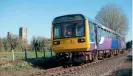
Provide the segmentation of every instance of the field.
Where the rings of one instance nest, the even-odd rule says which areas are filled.
[[[23,52],[15,52],[15,62],[12,62],[12,53],[10,52],[1,52],[0,55],[0,76],[20,76],[30,74],[35,74],[42,71],[45,71],[46,69],[56,67],[55,53],[54,52],[52,57],[50,53],[50,52],[47,51],[45,54],[46,58],[44,58],[44,53],[42,52],[38,52],[38,58],[35,58],[35,52],[27,52],[27,57],[29,58],[25,59],[24,59],[25,57],[25,53]],[[94,75],[96,74],[103,76],[132,76],[130,75],[132,70],[131,68],[132,56],[128,56],[128,61],[127,58],[127,54],[124,55],[120,56],[118,56],[115,58],[110,59],[106,61],[104,61],[101,63],[95,65],[95,64],[89,66],[85,68],[80,68],[79,70],[70,72],[70,75],[72,72],[73,76],[77,75],[82,76],[84,74],[86,74],[88,76],[92,74],[92,76],[96,76]],[[111,70],[113,71],[108,73],[109,70]],[[105,73],[107,75],[102,75]],[[104,70],[99,70],[99,69],[103,69]],[[51,73],[50,71],[49,75]],[[117,67],[119,68],[114,68]],[[58,69],[57,72],[58,74]],[[64,71],[63,69],[62,71]],[[62,76],[64,76],[63,74]],[[69,76],[69,73],[68,74]]]
[[[4,58],[2,57],[12,59],[12,52],[0,52],[0,58]],[[25,52],[15,52],[15,59],[24,59],[25,57]],[[27,58],[35,58],[36,56],[35,57],[35,52],[27,52]],[[44,52],[39,52],[37,53],[39,58],[44,57]],[[50,57],[51,55],[51,53],[50,52],[45,52],[45,57]],[[55,54],[56,53],[52,53],[54,56]]]
[[[45,59],[44,56],[44,52],[37,52],[38,54],[38,58],[36,58],[35,52],[27,52],[27,59],[25,59],[25,52],[15,52],[15,62],[12,61],[12,52],[0,52],[0,76],[14,76],[14,74],[18,76],[20,76],[26,73],[37,71],[42,68],[44,67],[42,66],[46,67],[48,67],[43,65],[45,65],[44,63],[51,58],[55,56],[55,54],[56,53],[52,52],[52,56],[51,57],[51,52],[47,51],[45,53]]]
[[[15,52],[15,61],[21,61],[19,60],[24,61],[28,61],[28,63],[30,63],[34,61],[42,59],[41,60],[43,59],[43,61],[49,59],[47,58],[51,57],[51,52],[47,51],[45,53],[45,59],[44,56],[44,52],[37,52],[38,56],[38,58],[36,58],[35,52],[27,52],[27,59],[25,59],[25,52]],[[12,52],[0,52],[0,65],[10,62],[12,62]],[[52,52],[52,56],[56,55],[54,54],[56,53]]]

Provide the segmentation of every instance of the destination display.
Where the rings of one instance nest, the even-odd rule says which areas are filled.
[[[53,23],[58,23],[71,21],[84,20],[85,19],[83,15],[67,15],[65,16],[61,16],[54,19]]]

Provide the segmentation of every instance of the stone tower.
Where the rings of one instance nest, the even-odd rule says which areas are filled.
[[[27,28],[21,27],[19,29],[19,36],[22,40],[27,41]]]
[[[7,32],[7,39],[10,39],[12,35],[12,33],[11,32]]]

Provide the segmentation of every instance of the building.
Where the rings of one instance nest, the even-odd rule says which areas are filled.
[[[27,41],[27,28],[21,27],[19,29],[19,37],[23,40]]]
[[[7,37],[8,39],[11,38],[12,34],[11,32],[7,32]]]

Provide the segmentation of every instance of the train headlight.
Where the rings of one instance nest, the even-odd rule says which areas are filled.
[[[79,38],[78,41],[80,43],[85,42],[85,38]]]
[[[60,41],[54,41],[53,44],[55,45],[60,44]]]

